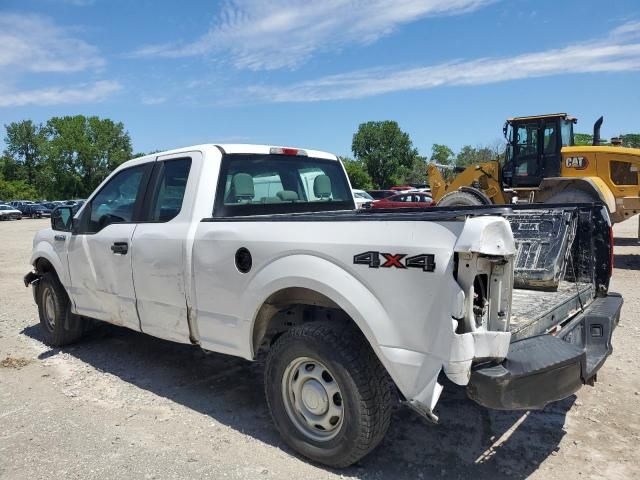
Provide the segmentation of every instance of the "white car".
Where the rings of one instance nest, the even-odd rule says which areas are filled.
[[[395,404],[401,401],[429,420],[438,420],[434,411],[443,389],[440,375],[465,388],[471,399],[484,406],[502,410],[537,409],[570,395],[592,380],[612,350],[610,337],[619,318],[622,297],[607,293],[612,256],[610,223],[606,207],[591,204],[554,207],[535,205],[430,208],[426,211],[379,213],[374,209],[356,210],[350,183],[336,155],[319,151],[260,145],[206,144],[154,154],[123,163],[102,183],[79,210],[64,205],[54,210],[50,227],[35,234],[31,261],[34,270],[24,277],[25,285],[32,285],[44,341],[58,347],[81,339],[89,317],[176,342],[253,361],[266,353],[264,385],[268,407],[279,432],[292,448],[317,462],[334,467],[350,466],[378,445],[386,433]]]
[[[12,206],[2,204],[0,207],[0,220],[12,220],[16,219],[18,220],[22,218],[22,213],[18,210]]]
[[[363,190],[356,189],[352,189],[353,194],[357,209],[370,208],[372,203],[376,201],[370,194]]]

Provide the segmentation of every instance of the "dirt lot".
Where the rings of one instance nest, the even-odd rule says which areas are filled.
[[[51,349],[40,341],[37,313],[31,294],[20,282],[27,271],[33,233],[47,225],[47,219],[0,223],[0,479],[73,478],[257,478],[308,478],[478,478],[637,478],[640,474],[640,322],[640,247],[636,242],[637,220],[616,226],[616,269],[611,288],[625,296],[622,320],[614,336],[615,351],[601,371],[595,388],[585,387],[575,395],[540,412],[514,413],[488,411],[467,400],[462,390],[447,384],[437,411],[442,422],[437,426],[427,424],[405,408],[397,408],[388,437],[375,453],[354,467],[338,472],[314,466],[294,455],[279,438],[270,421],[262,391],[261,365],[159,340],[107,325],[99,327],[83,342],[70,348]]]

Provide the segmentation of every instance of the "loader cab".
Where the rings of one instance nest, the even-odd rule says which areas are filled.
[[[508,119],[503,129],[507,144],[504,163],[502,170],[502,179],[505,186],[514,188],[523,187],[538,187],[544,178],[560,176],[562,158],[561,153],[562,146],[574,146],[573,126],[577,120],[565,113],[555,114],[526,117],[517,117]]]

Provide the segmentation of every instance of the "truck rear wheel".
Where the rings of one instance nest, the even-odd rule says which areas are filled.
[[[268,355],[265,372],[265,388],[267,401],[274,423],[289,446],[306,457],[331,467],[346,467],[361,459],[377,446],[384,437],[390,422],[392,390],[390,381],[386,372],[360,332],[348,325],[338,325],[316,322],[290,329],[275,342]]]
[[[56,347],[60,347],[77,341],[84,332],[84,323],[82,318],[73,314],[70,307],[70,301],[66,292],[56,275],[52,271],[43,274],[36,286],[36,294],[40,323],[46,344]]]

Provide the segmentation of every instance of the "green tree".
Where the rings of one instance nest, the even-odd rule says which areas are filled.
[[[373,188],[371,178],[367,172],[362,162],[345,157],[339,157],[343,163],[351,184],[353,188],[365,190],[369,190]]]
[[[581,146],[592,145],[593,141],[593,135],[589,134],[579,133],[575,133],[574,136],[574,142],[576,146]]]
[[[25,120],[18,122],[13,122],[5,126],[6,132],[5,140],[6,148],[5,155],[9,156],[13,159],[15,163],[23,167],[28,184],[35,185],[37,171],[42,160],[42,153],[43,147],[46,141],[46,133],[41,124],[37,125],[30,120]],[[17,176],[19,168],[14,170]]]
[[[417,155],[411,168],[401,166],[398,171],[397,176],[394,183],[401,185],[427,185],[427,158]]]
[[[413,146],[409,135],[401,130],[396,121],[372,121],[361,124],[353,137],[352,148],[355,158],[363,163],[376,188],[386,188],[392,185],[401,167],[412,169],[418,152]]]
[[[621,140],[622,140],[622,144],[624,147],[635,148],[640,148],[640,134],[636,133],[637,134],[625,134],[620,136]]]
[[[37,194],[34,188],[23,180],[18,180],[8,181],[0,178],[0,199],[7,201],[22,199],[36,199]]]
[[[46,145],[47,162],[37,180],[39,189],[49,197],[86,197],[112,170],[132,156],[131,140],[122,123],[96,117],[78,116],[55,117],[49,120],[46,125],[48,141]]]
[[[488,162],[497,160],[495,151],[488,147],[479,147],[475,148],[469,145],[465,145],[461,150],[456,157],[456,166],[463,167],[479,163]]]
[[[433,144],[432,147],[431,161],[439,164],[446,165],[450,164],[454,159],[454,152],[448,146],[440,144]]]

